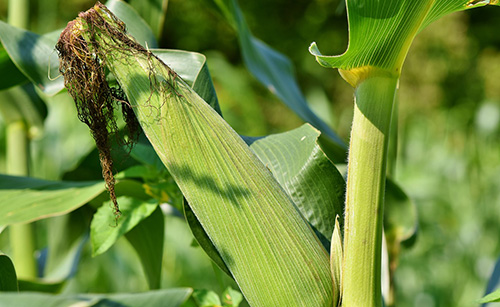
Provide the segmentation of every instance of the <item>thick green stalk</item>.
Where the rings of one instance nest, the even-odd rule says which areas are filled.
[[[342,283],[343,288],[342,306],[349,307],[382,306],[381,285],[381,258],[384,192],[385,187],[387,156],[387,151],[394,98],[398,80],[397,76],[383,75],[378,75],[367,78],[357,85],[355,93],[355,108],[350,143],[347,189]]]
[[[16,224],[9,227],[10,244],[12,251],[12,258],[15,265],[18,277],[25,278],[33,278],[37,276],[36,263],[34,259],[34,253],[35,249],[33,228],[33,224]],[[28,175],[28,144],[27,127],[23,120],[18,120],[9,123],[7,126],[6,137],[7,135],[7,173],[11,175],[25,176]]]

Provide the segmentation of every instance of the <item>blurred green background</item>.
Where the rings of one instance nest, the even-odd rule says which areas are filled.
[[[500,37],[498,33],[499,7],[488,7],[450,15],[433,24],[420,33],[411,48],[402,73],[399,96],[399,151],[395,178],[416,203],[420,221],[418,238],[415,246],[403,252],[396,275],[397,306],[472,306],[484,293],[487,281],[500,254]],[[320,67],[306,49],[315,40],[325,54],[340,54],[346,49],[348,36],[345,8],[340,0],[273,0],[240,1],[243,12],[255,36],[289,57],[295,65],[298,82],[312,108],[347,142],[352,118],[353,90],[335,71]],[[225,119],[241,134],[255,136],[285,131],[300,126],[302,121],[253,78],[243,65],[235,33],[210,0],[170,0],[160,47],[196,51],[206,55]],[[188,286],[213,289],[222,292],[212,282],[222,277],[215,273],[209,260],[198,247],[190,245],[191,235],[186,225],[174,216],[167,219],[163,287]],[[84,261],[76,277],[64,291],[141,291],[147,288],[135,255],[125,241],[121,242],[107,253],[131,254],[128,263],[116,263],[105,257]],[[79,12],[87,9],[95,3],[87,0],[30,0],[30,30],[41,34],[61,28]],[[0,0],[0,18],[5,21],[7,13],[7,0]],[[99,166],[94,156],[95,171],[88,176],[100,178]],[[113,282],[116,278],[123,281],[120,285]],[[1,153],[6,148],[2,138]],[[3,161],[0,171],[6,169]]]

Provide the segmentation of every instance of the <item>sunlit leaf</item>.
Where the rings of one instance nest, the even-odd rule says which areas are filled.
[[[487,295],[478,301],[478,303],[487,303],[496,302],[500,302],[500,289],[497,289],[497,290]]]
[[[233,289],[229,286],[222,294],[222,296],[223,306],[228,307],[238,307],[239,305],[243,300],[242,294],[238,291]]]
[[[214,307],[221,306],[221,303],[219,298],[217,294],[213,291],[211,291],[202,289],[200,290],[194,290],[192,295],[195,300],[200,307]]]
[[[260,138],[244,138],[257,156],[266,166],[277,180],[315,231],[325,247],[329,249],[334,226],[335,217],[343,214],[345,183],[342,176],[321,150],[317,143],[319,132],[311,126],[306,124],[299,128],[283,133]],[[217,265],[230,276],[231,275],[217,251],[188,206],[184,208],[185,215],[193,233],[199,244]]]
[[[334,229],[334,222],[337,215],[343,216],[345,181],[334,165],[325,155],[318,144],[319,131],[307,124],[296,129],[283,133],[246,141],[251,143],[250,147],[282,186],[293,201],[301,213],[311,225],[322,241],[326,242],[327,248]],[[343,224],[342,217],[339,224]]]
[[[17,177],[4,175],[0,175],[0,204],[0,225],[8,225],[16,223],[27,222],[64,214],[69,212],[83,205],[103,192],[105,189],[104,183],[100,181],[84,182],[63,182],[49,181],[26,177]]]
[[[355,86],[370,74],[392,74],[398,76],[401,72],[401,68],[410,46],[416,34],[433,21],[445,15],[453,12],[486,5],[486,4],[499,5],[498,1],[442,0],[424,0],[420,1],[406,0],[392,0],[384,1],[382,5],[379,0],[368,0],[364,1],[348,0],[347,7],[349,26],[349,45],[346,52],[337,56],[323,56],[314,42],[311,46],[310,51],[322,66],[339,68],[341,74],[351,85]]]
[[[152,200],[147,202],[126,196],[122,196],[117,198],[120,205],[121,216],[118,218],[110,208],[110,204],[109,202],[100,207],[94,216],[91,225],[91,235],[92,249],[93,257],[103,253],[107,250],[123,235],[129,231],[143,220],[152,214],[158,205],[156,201]]]

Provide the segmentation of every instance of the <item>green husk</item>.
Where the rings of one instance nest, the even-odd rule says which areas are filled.
[[[329,269],[328,254],[288,197],[269,171],[256,157],[233,129],[172,70],[149,51],[139,45],[125,34],[125,26],[100,3],[93,8],[82,14],[65,29],[58,43],[58,48],[66,81],[70,86],[105,71],[104,66],[114,75],[124,92],[142,128],[161,159],[176,181],[197,218],[212,241],[249,302],[253,306],[331,306],[333,287]],[[95,91],[110,90],[108,85],[99,84],[95,89],[90,85],[83,86],[84,92],[73,91],[77,101],[88,95],[90,103],[96,101]],[[71,66],[64,63],[68,60],[72,61]],[[75,74],[76,68],[81,73]]]

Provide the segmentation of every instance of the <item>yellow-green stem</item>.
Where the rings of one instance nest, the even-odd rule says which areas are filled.
[[[12,258],[16,269],[17,277],[31,279],[37,277],[37,267],[34,255],[35,249],[34,230],[32,224],[16,224],[9,227],[9,234],[10,244],[12,251]],[[28,135],[28,128],[25,122],[22,120],[23,116],[20,111],[15,111],[15,115],[19,120],[10,121],[7,126],[6,136],[7,140],[7,173],[11,175],[24,176],[28,176],[29,156],[28,150],[29,146]],[[14,26],[25,29],[29,28],[29,0],[10,0],[8,4],[8,22]],[[15,106],[12,110],[16,110]],[[14,104],[14,102],[9,103]]]
[[[34,256],[35,247],[33,225],[31,224],[16,224],[9,227],[9,232],[10,244],[12,251],[12,258],[16,268],[16,273],[19,278],[35,278],[37,274],[36,262]],[[27,127],[23,120],[19,120],[8,123],[6,133],[7,141],[7,173],[11,175],[24,176],[28,176],[28,142]]]
[[[394,76],[371,76],[356,86],[355,97],[355,109],[350,142],[347,187],[342,284],[342,307],[359,307],[382,306],[381,285],[381,257],[384,193],[386,175],[387,151],[394,99],[398,78]]]
[[[12,25],[17,27],[26,29],[29,25],[29,0],[9,0],[8,5],[8,23]]]

